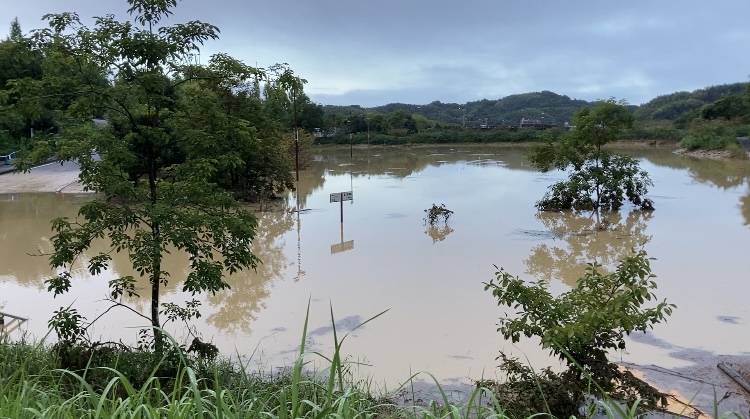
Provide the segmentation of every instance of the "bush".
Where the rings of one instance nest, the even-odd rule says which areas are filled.
[[[675,306],[664,301],[658,303],[653,291],[656,287],[645,250],[639,252],[620,261],[613,273],[605,274],[599,265],[591,263],[575,288],[556,297],[547,290],[547,284],[541,281],[528,283],[500,269],[496,274],[496,278],[485,284],[485,290],[491,290],[499,305],[521,309],[515,316],[501,316],[498,330],[505,338],[517,343],[521,336],[540,338],[540,345],[567,363],[568,369],[558,377],[546,373],[542,375],[555,382],[561,382],[570,401],[560,401],[561,411],[551,411],[557,417],[576,415],[587,394],[595,394],[603,398],[611,396],[632,403],[641,398],[641,405],[653,409],[664,399],[658,391],[630,374],[619,370],[618,366],[608,360],[607,353],[611,350],[625,349],[625,336],[638,331],[643,332],[666,319]],[[526,374],[511,364],[505,368],[512,376],[527,380]],[[653,307],[642,307],[651,302],[655,303]]]
[[[690,127],[688,134],[683,139],[680,144],[683,148],[690,150],[700,149],[709,150],[719,150],[726,149],[728,146],[737,144],[736,136],[736,129],[731,122],[724,120],[709,120],[701,119],[693,122]]]

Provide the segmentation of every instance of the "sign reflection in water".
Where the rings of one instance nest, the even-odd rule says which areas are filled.
[[[532,205],[561,173],[540,174],[525,162],[523,148],[459,146],[391,149],[377,148],[350,150],[322,150],[310,167],[301,172],[297,193],[258,213],[259,231],[253,248],[263,263],[254,271],[229,276],[231,290],[203,297],[203,316],[194,327],[205,339],[214,341],[225,354],[255,355],[251,364],[267,368],[290,365],[296,355],[308,298],[312,299],[309,330],[319,331],[308,336],[309,350],[327,353],[332,346],[329,304],[333,306],[340,333],[354,329],[356,321],[390,308],[389,312],[352,333],[343,348],[351,360],[366,361],[375,367],[358,369],[378,382],[398,383],[413,372],[427,370],[443,380],[494,377],[495,358],[500,348],[542,366],[551,362],[531,341],[515,346],[503,341],[496,331],[497,317],[514,310],[500,308],[481,285],[495,273],[494,263],[527,279],[546,279],[553,290],[562,291],[575,283],[587,261],[610,265],[644,242],[659,284],[658,295],[679,305],[674,315],[652,333],[656,345],[631,341],[623,359],[668,367],[687,362],[669,355],[691,347],[714,353],[737,354],[747,350],[746,336],[750,314],[744,300],[750,292],[750,267],[747,256],[750,245],[750,162],[699,162],[661,150],[638,152],[655,183],[651,193],[657,208],[653,213],[624,211],[606,215],[607,230],[597,231],[588,215],[537,213]],[[25,328],[37,338],[45,335],[47,321],[55,309],[73,303],[90,320],[107,308],[100,301],[113,272],[94,277],[79,269],[71,294],[53,300],[43,281],[52,274],[46,257],[30,255],[50,252],[50,219],[60,216],[75,217],[81,201],[88,197],[53,194],[20,194],[12,200],[0,200],[0,304],[4,311],[30,317]],[[328,203],[330,191],[356,191],[358,198],[347,210],[347,236],[358,238],[357,248],[331,254],[331,243],[343,244],[342,229],[331,228],[338,209]],[[125,312],[113,312],[95,331],[98,337],[135,341],[139,320]],[[182,302],[191,298],[180,291],[187,261],[177,252],[164,262],[171,275],[163,301]],[[423,224],[424,208],[439,201],[455,212],[447,227],[432,231]],[[130,264],[126,257],[116,254],[114,268],[118,275],[128,274]],[[144,301],[129,300],[136,308],[147,310]],[[728,317],[740,319],[731,324],[720,320]]]

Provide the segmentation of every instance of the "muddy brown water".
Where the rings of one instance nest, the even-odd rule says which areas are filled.
[[[416,372],[428,371],[447,384],[495,376],[497,350],[504,350],[542,367],[551,362],[532,339],[512,346],[496,333],[498,317],[513,310],[500,308],[483,286],[499,266],[523,278],[548,280],[553,293],[564,292],[579,278],[587,261],[612,264],[644,242],[659,284],[657,295],[678,305],[674,315],[651,332],[631,337],[627,351],[614,355],[627,362],[673,368],[690,365],[689,351],[720,355],[750,355],[750,163],[703,161],[675,155],[666,150],[626,151],[638,157],[656,184],[651,191],[657,209],[653,212],[621,212],[607,215],[608,231],[595,231],[595,220],[586,215],[537,213],[533,205],[549,184],[565,175],[535,172],[524,159],[525,148],[456,146],[391,149],[377,148],[347,150],[319,149],[310,168],[302,171],[298,194],[293,192],[257,213],[261,225],[253,248],[263,262],[256,271],[230,276],[231,290],[201,297],[203,317],[195,324],[195,331],[228,354],[240,354],[251,366],[268,371],[291,365],[298,349],[309,298],[308,350],[329,354],[333,345],[331,306],[339,334],[350,332],[343,346],[349,360],[363,363],[352,371],[390,389]],[[132,273],[126,256],[116,254],[112,270],[95,277],[78,268],[71,293],[53,298],[43,282],[52,274],[45,253],[51,251],[50,219],[61,216],[73,217],[88,194],[0,194],[0,310],[30,318],[21,331],[41,339],[47,332],[46,323],[55,310],[72,304],[89,320],[104,312],[107,280]],[[93,339],[135,342],[140,319],[125,310],[113,310],[94,326]],[[186,260],[177,254],[164,261],[171,276],[163,301],[183,302],[192,298],[181,291],[180,281],[186,274]],[[423,211],[434,203],[455,211],[447,226],[425,227]],[[354,199],[343,203],[344,224],[340,224],[340,203],[330,203],[330,194],[352,190]],[[145,299],[131,299],[126,302],[145,312],[149,306]],[[390,310],[362,328],[353,328],[382,310]],[[172,328],[178,337],[188,340],[183,329]],[[91,252],[105,250],[106,244],[97,242]],[[138,286],[145,291],[148,283],[142,279]]]

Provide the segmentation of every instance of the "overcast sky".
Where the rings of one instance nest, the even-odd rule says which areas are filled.
[[[198,19],[220,26],[221,40],[206,45],[201,57],[223,51],[252,65],[264,66],[284,62],[309,82],[305,89],[314,101],[322,104],[375,106],[394,102],[424,104],[434,101],[462,103],[482,99],[497,99],[512,94],[548,90],[575,98],[592,100],[615,97],[637,105],[663,94],[721,84],[747,81],[750,74],[750,0],[636,0],[632,1],[488,0],[181,0],[170,22]],[[25,32],[43,25],[41,14],[75,10],[82,18],[112,13],[121,20],[128,20],[126,0],[0,0],[0,16],[8,23],[17,15]]]

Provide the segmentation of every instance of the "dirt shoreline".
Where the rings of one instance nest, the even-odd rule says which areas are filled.
[[[750,417],[750,394],[726,374],[718,368],[718,363],[725,363],[747,381],[750,377],[750,355],[717,355],[698,350],[685,350],[674,356],[693,362],[691,366],[669,369],[654,365],[623,364],[623,367],[669,396],[669,412],[683,416],[701,418],[713,417],[715,404],[719,413],[735,412],[742,417]]]
[[[742,159],[734,156],[732,151],[726,150],[688,150],[683,148],[679,148],[673,152],[677,154],[697,158],[715,160]],[[747,157],[750,158],[750,149],[746,153]]]

